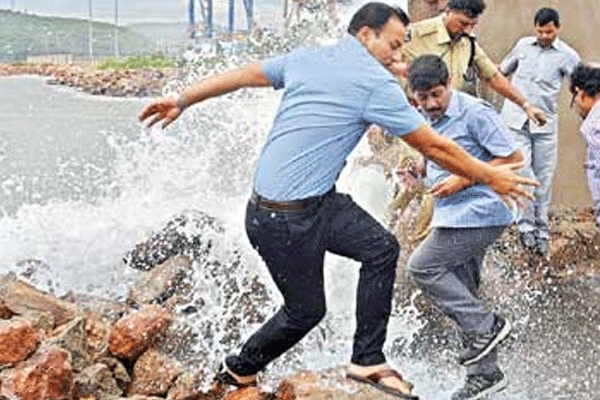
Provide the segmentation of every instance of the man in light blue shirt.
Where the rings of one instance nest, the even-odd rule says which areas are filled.
[[[535,15],[536,36],[521,38],[500,65],[501,72],[506,75],[512,75],[512,83],[533,105],[542,109],[548,117],[548,121],[545,125],[539,126],[530,123],[521,108],[508,100],[504,102],[501,114],[507,125],[514,131],[525,160],[524,175],[537,179],[541,185],[534,190],[535,200],[523,209],[517,220],[522,244],[526,248],[531,250],[536,249],[539,254],[546,256],[549,248],[548,206],[550,202],[551,186],[557,160],[558,125],[557,100],[563,80],[569,76],[579,61],[578,53],[558,38],[560,23],[558,11],[550,8],[542,8]]]
[[[409,104],[395,77],[388,70],[396,61],[396,55],[404,40],[408,18],[403,11],[381,3],[367,3],[355,13],[348,28],[349,35],[335,45],[314,50],[301,50],[202,80],[183,91],[180,97],[155,100],[143,110],[139,117],[142,121],[150,118],[149,126],[161,121],[163,128],[179,117],[189,105],[245,87],[273,87],[284,91],[278,111],[259,160],[254,182],[254,191],[246,209],[246,232],[251,243],[261,256],[284,299],[282,308],[244,343],[239,354],[227,357],[217,378],[220,382],[240,387],[256,384],[256,374],[303,338],[325,316],[326,308],[323,275],[324,256],[327,251],[362,262],[357,292],[356,328],[348,377],[404,399],[418,399],[411,394],[412,386],[396,371],[387,365],[382,349],[386,338],[399,246],[394,236],[345,194],[335,192],[335,183],[347,157],[371,123],[382,126],[439,164],[474,181],[484,182],[496,191],[516,199],[523,195],[531,197],[519,184],[536,184],[533,180],[520,177],[512,171],[521,164],[495,167],[477,160],[451,141],[438,135]]]
[[[480,272],[487,247],[494,242],[513,220],[511,211],[503,199],[487,186],[453,174],[434,162],[427,162],[426,171],[427,180],[435,199],[435,209],[432,221],[432,231],[409,258],[408,265],[410,274],[415,281],[443,312],[455,321],[463,333],[465,348],[459,362],[468,368],[465,386],[453,395],[452,400],[475,399],[506,387],[505,377],[496,364],[496,347],[510,332],[510,323],[487,309],[478,297]],[[473,156],[484,162],[494,165],[518,162],[523,159],[512,134],[506,128],[497,112],[488,103],[462,92],[452,90],[448,70],[443,60],[437,55],[425,55],[414,60],[409,66],[408,81],[415,100],[432,125],[442,136],[454,140]]]

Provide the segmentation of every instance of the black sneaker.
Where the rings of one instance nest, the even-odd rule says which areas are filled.
[[[530,250],[532,250],[536,248],[536,237],[534,232],[532,231],[528,231],[526,232],[520,232],[520,239],[521,243],[525,249]]]
[[[495,320],[490,333],[482,334],[477,334],[469,336],[465,341],[465,349],[459,358],[459,363],[462,365],[467,366],[477,362],[487,355],[503,340],[507,337],[510,332],[511,328],[510,322],[496,315],[495,316]]]
[[[453,394],[451,400],[470,400],[481,399],[491,394],[501,391],[508,385],[508,381],[500,369],[498,369],[490,374],[486,374],[468,375],[463,387]]]

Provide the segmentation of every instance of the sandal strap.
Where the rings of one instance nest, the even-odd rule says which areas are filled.
[[[379,383],[382,379],[392,377],[398,378],[399,380],[404,381],[404,379],[401,374],[397,371],[393,369],[389,368],[391,369],[387,369],[373,373],[367,376],[367,379],[371,380],[371,381]]]

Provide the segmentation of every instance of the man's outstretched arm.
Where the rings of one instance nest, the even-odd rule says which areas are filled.
[[[183,111],[188,107],[204,100],[241,89],[247,87],[259,87],[272,86],[271,82],[264,72],[259,64],[253,63],[245,67],[233,70],[201,80],[191,85],[181,93],[179,98],[162,98],[155,100],[143,109],[138,117],[140,121],[144,121],[150,118],[152,118],[147,125],[149,127],[162,120],[162,128],[164,128],[180,116]]]
[[[533,196],[520,185],[539,186],[537,181],[517,175],[514,171],[522,168],[522,163],[512,163],[495,166],[481,161],[473,157],[457,144],[451,140],[440,135],[428,125],[424,124],[414,131],[402,137],[407,143],[419,151],[426,157],[430,159],[443,168],[473,181],[484,183],[492,188],[498,194],[507,196],[516,201],[521,197],[533,200]]]
[[[486,81],[497,93],[523,108],[529,119],[531,119],[536,125],[545,125],[547,121],[547,117],[542,110],[530,104],[523,96],[500,71],[499,71]]]

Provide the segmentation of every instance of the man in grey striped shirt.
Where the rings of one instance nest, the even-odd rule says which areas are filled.
[[[557,98],[561,88],[562,81],[570,75],[580,59],[576,51],[559,39],[560,19],[558,12],[550,8],[540,8],[534,18],[536,36],[521,38],[500,65],[500,71],[506,75],[512,75],[512,84],[535,106],[543,110],[548,117],[548,122],[540,127],[529,120],[521,107],[506,100],[501,112],[503,119],[510,129],[515,132],[516,138],[524,158],[523,175],[537,179],[541,185],[534,190],[535,201],[527,204],[517,219],[522,244],[525,248],[536,251],[545,257],[548,253],[548,239],[549,235],[548,216],[552,180],[557,160],[558,123],[557,112]]]

